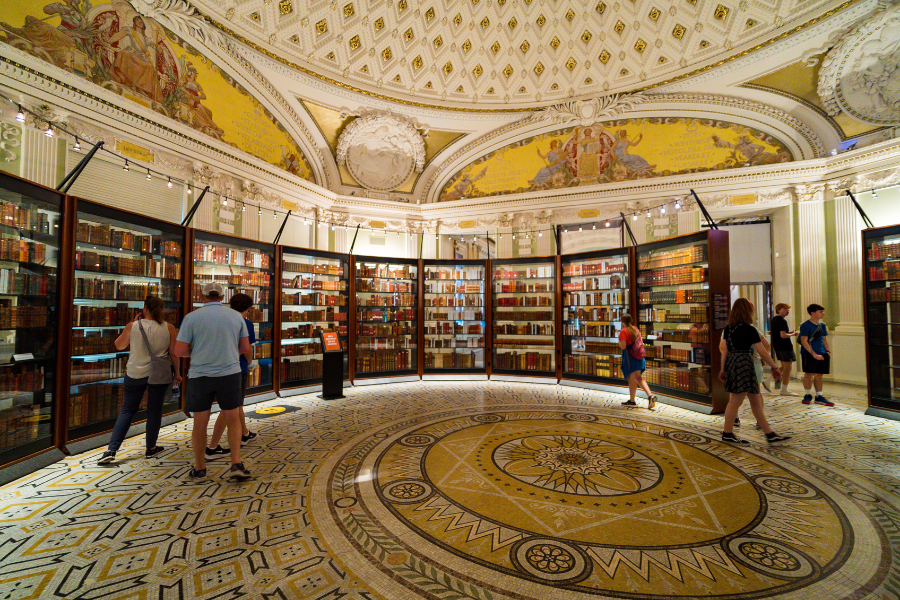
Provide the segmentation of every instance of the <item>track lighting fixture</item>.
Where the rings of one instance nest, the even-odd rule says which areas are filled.
[[[24,123],[26,119],[26,118],[25,114],[21,106],[22,105],[18,105],[18,111],[15,118],[17,122]]]
[[[123,169],[125,172],[129,171],[129,163],[127,159],[126,158],[125,163]]]
[[[171,177],[168,177],[167,186],[170,190],[173,186],[172,181],[171,182]]]
[[[609,228],[611,224],[609,220],[608,219],[605,223],[605,227]]]
[[[52,125],[48,124],[47,128],[44,132],[44,136],[53,138],[55,134],[52,128]]]
[[[146,178],[148,181],[152,180],[152,177],[149,168],[148,167],[147,172]]]
[[[73,144],[73,150],[81,150],[80,141],[76,135],[74,146]]]

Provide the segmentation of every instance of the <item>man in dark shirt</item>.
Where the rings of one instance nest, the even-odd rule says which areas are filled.
[[[790,314],[791,305],[784,303],[780,303],[775,306],[776,315],[771,320],[771,343],[774,355],[781,363],[782,377],[780,394],[784,396],[796,396],[797,394],[788,390],[793,362],[797,359],[793,348],[792,337],[799,333],[795,330],[791,331],[785,318]],[[776,382],[776,388],[780,385]]]

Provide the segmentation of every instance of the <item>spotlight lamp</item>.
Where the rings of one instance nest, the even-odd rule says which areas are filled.
[[[147,172],[146,178],[148,181],[152,180],[152,177],[149,168],[148,167]]]
[[[539,231],[538,233],[538,237],[542,237],[543,233],[542,235],[542,231]]]
[[[81,149],[80,142],[79,138],[76,136],[74,145],[73,146],[73,150],[79,150]]]
[[[246,205],[242,203],[241,212],[246,212]]]
[[[262,214],[261,208],[259,206],[258,208],[258,216],[261,216]]]
[[[593,223],[592,226],[592,230],[596,230],[596,223]]]
[[[52,128],[52,125],[48,123],[47,128],[43,134],[47,137],[54,137],[55,133]]]
[[[273,213],[273,220],[277,220],[277,214],[274,210]]]
[[[171,179],[171,177],[168,177],[167,184],[167,188],[171,189],[173,186]]]
[[[192,187],[189,185],[187,185],[187,193],[188,195],[192,195]]]
[[[675,205],[675,210],[679,210],[681,207],[680,201],[676,200]]]
[[[26,118],[25,114],[21,106],[22,105],[18,105],[18,111],[15,118],[17,122],[24,123],[26,119]]]
[[[609,220],[608,219],[605,223],[605,227],[609,228],[611,224]]]
[[[647,219],[652,218],[652,215],[650,211],[648,209],[647,215]]]
[[[878,199],[877,190],[873,190],[872,194],[872,198],[874,199]]]
[[[666,211],[665,206],[662,206],[660,209],[660,215],[665,214]]]
[[[633,218],[633,221],[636,221],[638,219],[638,215],[636,214],[634,214],[632,218]]]

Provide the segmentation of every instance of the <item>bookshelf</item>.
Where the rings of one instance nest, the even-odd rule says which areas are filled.
[[[523,376],[556,377],[557,360],[556,300],[557,296],[556,266],[554,257],[495,260],[491,262],[492,280],[491,290],[492,302],[492,344],[493,363],[491,373]]]
[[[457,373],[486,373],[487,309],[485,298],[485,279],[488,264],[483,260],[425,260],[423,266],[423,296],[424,374]]]
[[[59,194],[0,172],[0,466],[51,447],[56,415],[57,343],[59,307],[58,288],[61,240],[61,219],[64,197]]]
[[[202,286],[213,280],[222,285],[225,294],[224,305],[236,293],[248,294],[255,301],[247,317],[253,324],[256,342],[253,346],[253,360],[249,368],[247,389],[246,393],[248,397],[274,392],[273,366],[274,346],[273,336],[275,320],[274,299],[275,273],[275,245],[198,230],[194,232],[192,271],[191,308],[195,309],[203,305]]]
[[[351,329],[355,334],[355,340],[353,361],[354,379],[413,375],[418,373],[418,323],[419,269],[417,259],[389,259],[359,256],[354,259],[354,283],[355,307]]]
[[[279,358],[279,390],[298,388],[322,383],[323,356],[318,332],[325,330],[333,330],[339,332],[342,348],[348,350],[349,281],[350,272],[348,255],[307,249],[281,247],[280,278]],[[349,361],[346,353],[344,359],[344,379],[349,379]]]
[[[865,331],[867,366],[868,376],[869,414],[900,420],[900,225],[867,229],[862,232],[864,275]]]

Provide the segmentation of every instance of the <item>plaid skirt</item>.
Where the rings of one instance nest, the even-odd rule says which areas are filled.
[[[726,355],[724,370],[724,382],[726,391],[730,393],[744,393],[759,394],[759,384],[756,373],[753,358],[751,353],[730,352]]]

